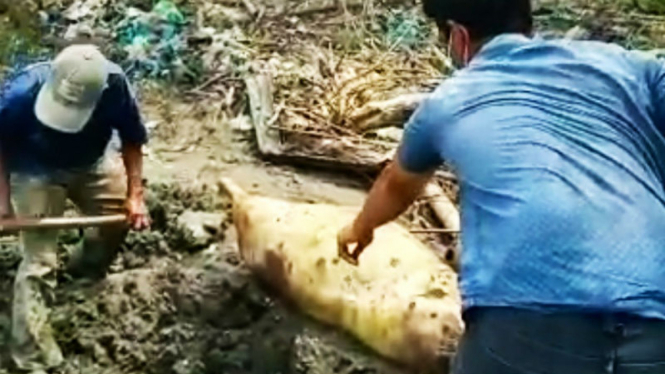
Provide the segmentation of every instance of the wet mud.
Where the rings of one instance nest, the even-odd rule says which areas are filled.
[[[346,335],[314,322],[283,304],[267,291],[244,266],[237,252],[235,232],[230,221],[229,202],[210,189],[185,190],[167,184],[151,185],[148,200],[153,226],[150,231],[129,234],[107,278],[97,282],[72,279],[62,272],[52,309],[53,330],[66,358],[66,363],[59,373],[223,374],[311,374],[354,373],[397,374],[403,371],[380,359]],[[16,238],[9,237],[0,242],[0,347],[4,372],[10,374],[9,343],[12,281],[21,258]],[[80,232],[73,231],[60,234],[61,257],[64,261],[72,247],[80,244]]]

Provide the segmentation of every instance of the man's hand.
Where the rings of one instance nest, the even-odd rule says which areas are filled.
[[[126,207],[128,222],[131,228],[138,231],[148,229],[150,226],[150,220],[149,215],[144,199],[141,197],[131,197],[127,199],[125,209]]]
[[[359,257],[367,246],[369,246],[373,240],[373,231],[364,231],[358,230],[354,224],[351,224],[340,231],[337,238],[338,242],[338,256],[353,265],[358,265],[358,261]],[[351,245],[355,245],[355,249],[351,250]]]
[[[400,166],[398,162],[392,162],[384,169],[372,188],[361,211],[352,224],[339,232],[338,237],[338,255],[349,263],[357,265],[359,256],[372,241],[374,230],[384,224],[396,218],[405,211],[420,193],[431,176],[432,172],[417,174],[409,173]],[[352,251],[349,247],[353,244],[357,245]]]

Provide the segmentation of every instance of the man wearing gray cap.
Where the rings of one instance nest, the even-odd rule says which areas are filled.
[[[141,119],[136,101],[121,68],[107,60],[96,47],[89,45],[75,45],[64,49],[52,62],[31,65],[8,81],[0,95],[0,216],[9,217],[15,213],[27,217],[54,217],[64,214],[66,200],[70,199],[86,215],[127,214],[129,227],[138,230],[149,227],[149,219],[143,197],[142,182],[142,146],[147,140],[147,133]],[[59,366],[63,360],[62,353],[52,335],[47,303],[56,284],[55,272],[57,265],[57,230],[33,230],[21,232],[21,244],[24,255],[15,280],[12,329],[12,355],[19,370],[35,373],[44,373]],[[72,255],[68,270],[72,275],[99,278],[105,274],[127,232],[127,226],[119,225],[86,230],[84,245]],[[122,141],[121,156],[113,153],[109,145],[114,131]]]

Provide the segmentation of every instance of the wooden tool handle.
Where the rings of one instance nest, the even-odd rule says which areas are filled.
[[[21,230],[46,229],[64,229],[73,228],[92,227],[125,223],[127,219],[126,215],[119,214],[115,215],[90,217],[69,217],[47,218],[21,218],[0,220],[0,232],[16,231]]]

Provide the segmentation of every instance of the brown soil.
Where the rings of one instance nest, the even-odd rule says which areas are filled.
[[[70,280],[63,273],[53,308],[53,327],[66,358],[62,373],[171,373],[175,374],[214,373],[244,374],[273,373],[322,373],[401,373],[345,335],[318,324],[283,305],[264,290],[244,267],[238,257],[234,231],[227,218],[228,204],[211,190],[190,189],[161,184],[151,186],[149,203],[154,225],[151,231],[129,236],[107,279],[95,284]],[[0,345],[5,348],[2,368],[9,365],[7,354],[10,320],[11,285],[20,256],[15,242],[7,242],[0,247],[0,291]],[[210,235],[203,239],[194,237],[193,232],[178,222],[178,217],[185,212],[217,213],[218,225],[209,228]],[[69,247],[78,243],[78,233],[63,233],[61,240],[64,259]]]

